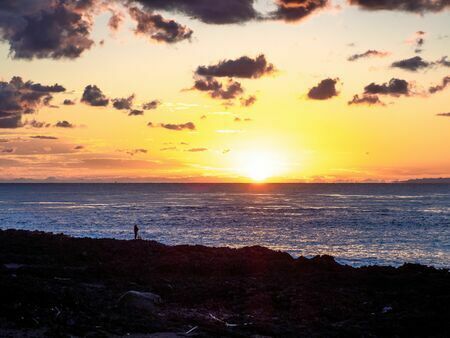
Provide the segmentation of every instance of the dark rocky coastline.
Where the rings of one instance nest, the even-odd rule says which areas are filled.
[[[354,268],[337,264],[332,257],[324,256],[311,259],[301,258],[295,259],[287,254],[259,247],[237,249],[194,246],[178,246],[172,247],[149,241],[122,241],[106,239],[80,239],[38,232],[0,231],[0,337],[67,337],[72,336],[107,337],[111,336],[160,337],[195,336],[204,337],[450,337],[450,272],[423,266],[407,264],[399,268],[385,267]]]

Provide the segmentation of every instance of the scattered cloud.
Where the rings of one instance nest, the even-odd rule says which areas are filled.
[[[69,105],[67,106],[74,105],[75,105],[75,101],[70,99],[64,99],[63,104],[64,105]]]
[[[57,1],[44,0],[40,1],[0,1],[0,38],[9,43],[12,58],[21,59],[46,58],[57,59],[65,58],[72,59],[79,57],[83,52],[91,48],[94,43],[90,36],[93,25],[92,10],[94,1]]]
[[[128,116],[140,116],[144,115],[144,111],[143,110],[133,109],[129,111]]]
[[[4,81],[0,81],[0,128],[18,128],[23,126],[22,121],[22,116],[35,113],[41,108],[45,106],[49,107],[54,94],[64,92],[65,88],[59,84],[49,85],[44,85],[30,81],[24,82],[21,77],[15,76],[8,82]]]
[[[89,85],[85,87],[82,97],[81,101],[91,106],[102,107],[108,106],[109,102],[109,100],[103,93],[96,85]]]
[[[364,88],[364,93],[371,95],[386,95],[397,96],[406,95],[406,96],[410,95],[410,84],[405,80],[393,78],[388,82],[390,83],[378,84],[372,83],[368,85]]]
[[[377,95],[364,94],[360,95],[355,95],[352,100],[348,102],[348,105],[367,105],[371,106],[374,105],[378,105],[385,106],[385,104],[381,101]]]
[[[118,110],[129,110],[132,108],[135,95],[133,94],[126,98],[117,98],[112,100],[113,104],[113,107]]]
[[[193,34],[192,30],[180,24],[173,20],[169,20],[164,18],[160,15],[152,12],[144,11],[136,7],[130,7],[129,11],[131,18],[138,22],[134,33],[145,35],[151,39],[159,42],[174,43],[184,40],[189,40]]]
[[[178,124],[163,124],[165,123],[160,124],[161,127],[170,130],[178,131],[187,130],[196,130],[196,128],[195,124],[191,122],[186,122],[188,123]],[[152,124],[149,126],[153,126]]]
[[[242,97],[240,100],[242,106],[247,107],[251,106],[255,104],[257,100],[256,96],[252,95],[251,95],[247,97],[248,98]]]
[[[433,66],[433,62],[428,62],[424,60],[419,56],[416,56],[411,58],[402,60],[392,63],[391,67],[395,68],[399,68],[413,72]]]
[[[367,51],[363,53],[355,54],[351,55],[348,59],[348,61],[356,61],[360,59],[374,57],[380,57],[380,58],[389,56],[391,54],[390,52],[374,50],[367,50]]]
[[[152,110],[156,109],[160,106],[161,102],[158,100],[154,100],[147,102],[142,105],[142,109],[145,110]]]
[[[447,76],[443,78],[441,84],[436,85],[429,88],[429,92],[430,94],[434,94],[438,92],[443,91],[450,83],[450,76]]]
[[[263,77],[261,76],[272,74],[275,70],[275,66],[266,60],[265,55],[262,54],[253,59],[253,58],[247,56],[243,56],[235,60],[224,60],[215,65],[205,66],[199,66],[195,73],[200,76],[209,77],[219,77],[254,78],[252,79]]]
[[[338,78],[334,79],[329,78],[323,80],[316,86],[310,89],[308,93],[308,98],[315,100],[326,100],[339,95],[338,90],[337,92],[336,86],[339,80]]]
[[[437,114],[437,116],[446,117],[450,117],[450,112],[446,112],[448,113],[441,113]]]
[[[206,148],[192,148],[185,151],[190,152],[204,152],[209,150]]]
[[[376,10],[385,10],[400,11],[416,13],[422,14],[428,12],[439,12],[450,8],[450,2],[447,0],[348,0],[349,4],[358,6],[363,9],[375,11]]]
[[[65,120],[61,121],[58,121],[55,125],[55,127],[62,128],[74,128],[75,126],[71,123]]]
[[[30,136],[30,138],[35,139],[54,140],[56,140],[59,138],[52,136],[36,135],[34,136]]]
[[[228,100],[235,99],[244,93],[242,86],[239,82],[230,79],[224,84],[211,77],[204,78],[200,78],[195,81],[193,89],[201,91],[208,92],[211,97],[217,99]]]
[[[270,18],[279,20],[283,20],[289,22],[296,22],[306,18],[319,11],[325,8],[330,4],[330,0],[275,0],[275,2],[277,9],[271,14]]]
[[[143,5],[145,9],[149,10],[151,12],[154,10],[163,10],[173,12],[178,12],[186,15],[191,18],[197,19],[205,23],[212,24],[222,24],[243,23],[257,18],[260,16],[254,7],[254,0],[216,0],[213,5],[210,0],[197,0],[193,1],[177,0],[166,1],[150,0],[134,0]]]

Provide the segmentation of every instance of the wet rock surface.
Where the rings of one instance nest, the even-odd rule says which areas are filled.
[[[337,264],[332,257],[294,258],[285,253],[272,251],[262,247],[252,247],[237,249],[194,246],[166,246],[152,241],[122,241],[106,239],[79,239],[43,233],[9,230],[0,232],[0,337],[45,337],[50,336],[111,337],[128,335],[132,337],[175,337],[180,336],[213,337],[419,337],[450,337],[450,275],[448,271],[417,265],[407,264],[399,268],[385,267],[354,268]]]

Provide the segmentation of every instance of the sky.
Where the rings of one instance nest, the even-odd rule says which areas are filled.
[[[0,2],[0,181],[197,182],[374,182],[450,176],[450,0],[110,0],[13,0]]]

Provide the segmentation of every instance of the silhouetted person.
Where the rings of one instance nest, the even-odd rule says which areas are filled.
[[[139,227],[136,225],[134,225],[134,239],[137,240],[138,238]]]

